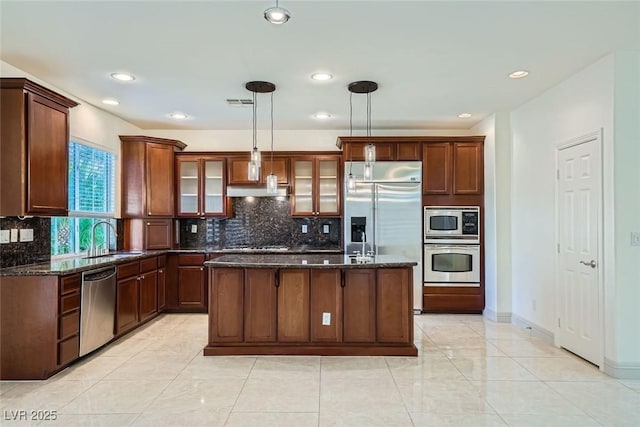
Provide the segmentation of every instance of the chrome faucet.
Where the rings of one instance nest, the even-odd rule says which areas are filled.
[[[97,221],[93,226],[91,232],[91,245],[88,251],[88,257],[91,257],[103,254],[95,245],[95,231],[97,226],[101,224],[105,224],[109,226],[113,232],[114,235],[117,239],[117,232],[113,224],[107,221]],[[109,248],[107,247],[105,253],[108,253]],[[108,229],[107,231],[107,237],[108,235]]]
[[[363,257],[367,254],[366,249],[366,236],[365,232],[362,232],[361,236],[362,244],[362,251],[361,253]]]

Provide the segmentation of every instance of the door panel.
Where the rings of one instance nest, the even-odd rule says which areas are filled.
[[[244,276],[243,269],[237,268],[217,268],[211,270],[210,276],[211,280],[211,297],[209,301],[209,343],[214,345],[220,342],[243,342],[243,300]]]
[[[245,272],[244,307],[245,321],[244,325],[245,337],[245,342],[276,342],[276,310],[277,298],[276,277],[276,270],[268,269],[246,269]]]
[[[315,269],[311,271],[311,340],[314,342],[340,342],[342,338],[341,336],[342,324],[342,312],[341,308],[342,302],[341,271],[337,269]]]
[[[602,291],[599,279],[599,266],[598,233],[600,222],[601,180],[600,139],[596,136],[584,142],[558,151],[558,202],[559,270],[558,279],[560,307],[559,320],[560,331],[559,340],[561,346],[598,365],[602,364]]]
[[[298,269],[284,270],[280,270],[278,293],[278,300],[277,333],[279,342],[309,342],[309,269]]]
[[[374,342],[376,338],[376,291],[375,270],[371,269],[346,269],[344,273],[345,275],[345,286],[343,292],[343,342]]]

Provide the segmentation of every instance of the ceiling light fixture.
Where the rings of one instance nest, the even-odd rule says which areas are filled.
[[[127,73],[112,73],[111,76],[114,79],[120,81],[134,81],[136,77],[132,75]]]
[[[188,118],[188,117],[185,113],[179,112],[174,112],[176,113],[171,113],[169,116],[170,118],[178,120],[184,120]]]
[[[468,113],[462,113],[458,115],[458,118],[464,119],[472,117],[472,115]]]
[[[329,113],[323,112],[318,112],[314,114],[313,117],[319,120],[326,120],[332,117],[331,116]]]
[[[519,71],[515,71],[509,74],[509,77],[512,79],[518,79],[523,78],[528,76],[529,72],[525,70],[517,70]]]
[[[279,25],[285,23],[289,20],[291,16],[290,12],[286,9],[279,7],[278,0],[276,0],[276,6],[268,8],[264,12],[264,18],[269,22],[273,24]]]
[[[103,98],[102,103],[108,105],[115,106],[119,105],[119,101],[118,101],[114,99],[104,99]]]
[[[311,79],[318,81],[327,81],[332,79],[333,77],[331,74],[323,72],[319,72],[311,75]]]
[[[366,131],[367,137],[371,138],[371,93],[378,89],[378,83],[371,81],[358,81],[349,84],[348,88],[350,92],[359,94],[366,93],[367,97],[367,112]],[[365,162],[363,172],[365,180],[370,180],[373,175],[373,166],[376,160],[376,148],[369,139],[369,143],[364,147],[364,156]]]
[[[248,166],[248,179],[251,181],[257,181],[260,179],[261,157],[260,151],[258,150],[257,143],[257,93],[271,93],[275,90],[275,86],[273,83],[262,81],[252,81],[245,84],[245,88],[253,93],[253,120],[252,124],[253,134],[253,144],[250,156],[250,160]]]

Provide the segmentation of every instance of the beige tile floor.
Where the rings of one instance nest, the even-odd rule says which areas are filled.
[[[206,341],[206,315],[174,315],[161,316],[149,324],[46,381],[36,382],[0,382],[0,425],[83,426],[261,426],[543,426],[640,426],[640,381],[614,379],[573,355],[536,339],[528,331],[509,324],[497,324],[473,315],[424,315],[415,317],[415,341],[420,351],[418,358],[374,357],[202,357],[202,349]],[[11,421],[11,414],[21,410],[57,411],[56,421]]]

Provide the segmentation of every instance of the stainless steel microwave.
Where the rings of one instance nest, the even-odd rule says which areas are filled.
[[[447,243],[470,244],[479,244],[480,240],[480,208],[477,206],[460,206],[454,207],[432,206],[428,206],[424,208],[424,243]]]

